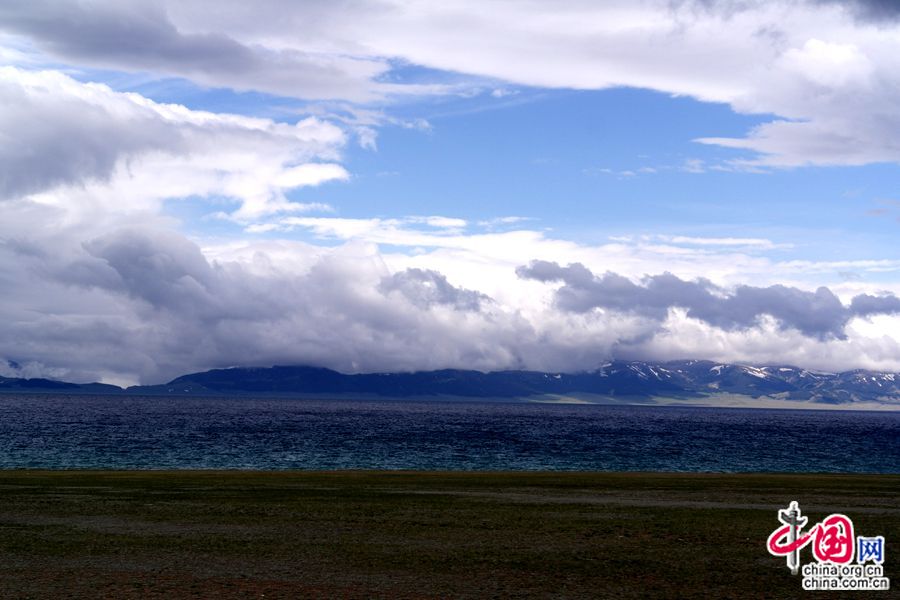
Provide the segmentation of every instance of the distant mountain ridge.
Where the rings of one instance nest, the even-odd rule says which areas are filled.
[[[124,389],[114,385],[99,383],[78,384],[42,378],[9,378],[0,376],[0,392],[30,392],[45,393],[49,392],[70,393],[90,393],[103,394],[126,393]]]
[[[13,379],[0,377],[0,391],[189,396],[216,395],[357,395],[401,398],[432,396],[511,399],[582,394],[614,398],[646,398],[663,397],[688,400],[723,394],[836,404],[875,402],[900,405],[900,375],[862,370],[828,373],[787,366],[755,366],[718,363],[700,360],[680,360],[666,362],[612,361],[591,372],[572,373],[525,371],[501,371],[486,373],[464,370],[442,370],[406,373],[343,374],[329,369],[306,366],[279,366],[264,368],[227,368],[184,375],[162,385],[136,386],[124,389],[104,384],[75,384],[42,379]]]

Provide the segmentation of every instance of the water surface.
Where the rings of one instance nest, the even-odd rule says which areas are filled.
[[[567,405],[375,400],[370,401],[237,398],[179,398],[4,395],[0,397],[0,468],[99,469],[358,469],[471,470],[586,470],[850,472],[900,473],[900,413],[630,406]]]

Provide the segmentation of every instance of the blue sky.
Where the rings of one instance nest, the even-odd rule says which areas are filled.
[[[518,90],[514,96],[497,99],[485,94],[472,98],[420,102],[387,109],[399,119],[428,121],[427,130],[391,125],[378,131],[377,150],[349,144],[343,162],[353,175],[349,181],[297,190],[289,196],[297,201],[330,204],[336,217],[359,218],[438,214],[479,222],[506,216],[524,217],[519,223],[492,226],[508,229],[525,224],[584,244],[600,244],[612,237],[650,235],[764,238],[784,247],[779,256],[797,260],[900,259],[896,242],[899,212],[891,211],[899,170],[895,164],[842,167],[807,167],[750,172],[731,168],[728,161],[751,153],[706,146],[693,140],[711,135],[740,136],[772,116],[737,114],[726,106],[644,90],[626,88],[594,91]],[[195,235],[238,235],[241,227],[202,218],[209,210],[207,201],[170,204]],[[158,101],[178,101],[200,111],[241,105],[235,95],[208,90],[201,98],[183,93],[175,98],[163,93]],[[284,99],[259,97],[249,104],[254,112],[283,119]],[[846,275],[837,271],[817,278],[821,284],[839,281]],[[895,272],[867,274],[869,280],[892,282]],[[310,241],[309,231],[293,231],[289,237]]]
[[[191,370],[240,364],[309,363],[352,371],[453,367],[582,370],[611,358],[704,358],[835,370],[856,367],[900,371],[900,254],[895,240],[900,222],[900,152],[897,148],[898,16],[878,2],[709,3],[699,2],[472,4],[384,3],[231,3],[213,15],[202,2],[39,2],[0,10],[1,99],[8,108],[0,120],[0,160],[3,164],[0,277],[16,289],[1,305],[0,358],[11,362],[1,373],[152,383]],[[667,272],[701,296],[664,296],[662,312],[617,299],[608,274],[624,277],[647,291]],[[735,315],[710,317],[695,302],[707,292],[727,300]],[[563,268],[552,278],[522,276],[535,261]],[[473,309],[471,292],[489,299]],[[571,310],[571,293],[584,300]]]
[[[531,225],[583,243],[601,243],[613,235],[674,235],[708,237],[757,237],[792,246],[789,256],[811,260],[883,257],[900,258],[894,239],[898,225],[890,200],[897,195],[898,166],[892,163],[847,167],[808,167],[751,171],[732,168],[728,162],[753,153],[700,144],[698,138],[717,136],[739,137],[774,116],[738,114],[726,105],[634,88],[578,91],[507,87],[502,98],[494,98],[488,89],[475,96],[415,100],[378,109],[405,123],[427,122],[426,128],[390,124],[378,130],[377,149],[348,144],[342,161],[353,174],[349,181],[293,191],[289,197],[300,202],[318,202],[332,206],[336,215],[349,218],[390,217],[432,213],[478,222],[511,215],[527,218]],[[191,109],[269,117],[286,123],[310,112],[306,103],[278,96],[199,87],[183,80],[125,86],[109,73],[91,73],[92,80],[103,81],[125,91],[136,91],[158,102],[183,104]],[[209,203],[200,198],[194,202],[171,202],[169,212],[182,218],[194,234],[237,234],[241,227],[206,219]],[[310,239],[302,230],[291,237]]]
[[[693,140],[710,135],[740,136],[770,116],[736,114],[727,107],[635,88],[591,91],[541,91],[524,88],[510,98],[480,97],[416,103],[388,109],[400,119],[428,121],[428,130],[390,125],[378,131],[377,150],[349,144],[343,162],[353,174],[351,181],[293,191],[290,196],[297,201],[328,203],[340,217],[395,217],[423,213],[450,215],[477,222],[512,213],[530,219],[533,227],[550,228],[569,238],[593,244],[610,236],[638,234],[674,234],[696,236],[764,237],[796,246],[792,254],[803,258],[897,256],[894,240],[898,224],[888,211],[896,191],[897,166],[893,164],[856,167],[811,167],[760,172],[726,170],[729,159],[750,154],[707,146]],[[204,89],[179,81],[176,91],[143,90],[146,96],[160,102],[176,102],[197,110],[224,110],[290,121],[305,108],[288,99]],[[198,234],[241,229],[201,218],[210,211],[207,200],[171,203],[170,209]],[[836,235],[848,238],[840,249],[833,242]]]

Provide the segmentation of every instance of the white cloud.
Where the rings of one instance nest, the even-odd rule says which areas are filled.
[[[271,182],[279,188],[288,189],[310,186],[317,186],[326,182],[338,180],[345,180],[349,178],[349,174],[341,165],[325,163],[309,163],[297,166],[284,168]]]
[[[667,359],[672,356],[693,357],[701,354],[709,360],[747,364],[788,364],[825,371],[841,372],[853,367],[895,372],[900,371],[900,363],[897,359],[900,344],[895,337],[864,334],[860,325],[863,320],[851,322],[845,340],[815,341],[795,331],[782,331],[773,319],[763,319],[759,327],[743,330],[726,331],[685,316],[683,311],[673,311],[661,332],[649,339],[622,349],[624,357],[637,358]],[[899,317],[883,317],[896,325],[900,321]]]
[[[528,86],[585,89],[631,86],[729,104],[739,112],[779,115],[787,121],[775,121],[739,139],[707,138],[701,141],[759,152],[764,156],[736,166],[792,166],[806,164],[860,164],[879,161],[900,162],[900,155],[893,141],[900,127],[893,101],[900,78],[900,45],[897,19],[858,18],[862,5],[814,2],[720,3],[660,0],[643,2],[494,2],[487,5],[466,0],[439,3],[354,3],[352,12],[319,4],[288,11],[280,1],[265,2],[263,13],[282,10],[286,16],[274,24],[248,19],[244,7],[206,19],[207,11],[195,2],[181,2],[170,13],[184,28],[201,27],[205,31],[225,31],[247,43],[269,43],[281,48],[297,47],[296,31],[312,17],[319,26],[307,47],[338,49],[353,55],[398,57],[411,63]]]
[[[191,370],[236,364],[313,363],[349,371],[448,368],[590,369],[611,356],[674,358],[687,356],[751,362],[786,362],[827,369],[862,367],[899,370],[897,317],[868,314],[840,322],[843,339],[818,339],[754,313],[738,327],[717,327],[672,305],[653,317],[614,310],[565,311],[555,302],[560,284],[519,278],[515,269],[536,260],[582,264],[595,273],[613,272],[634,283],[666,271],[689,283],[705,277],[727,293],[742,284],[790,286],[787,294],[806,299],[824,277],[847,273],[892,273],[900,270],[898,260],[799,261],[772,258],[791,245],[763,238],[671,235],[619,237],[603,245],[581,244],[522,226],[526,218],[513,216],[474,222],[443,215],[351,219],[300,215],[334,210],[327,203],[302,201],[291,190],[352,178],[341,159],[348,133],[374,151],[377,129],[387,123],[428,130],[428,122],[390,118],[381,107],[331,103],[296,123],[193,110],[79,81],[58,72],[24,70],[33,55],[14,50],[0,56],[21,66],[0,68],[0,284],[0,357],[17,361],[32,375],[154,382]],[[864,20],[841,4],[664,2],[548,3],[474,2],[347,3],[222,2],[211,12],[206,2],[30,3],[0,7],[0,26],[24,43],[66,63],[185,77],[199,83],[309,98],[377,102],[394,93],[443,93],[459,87],[393,81],[391,65],[418,65],[488,78],[496,91],[506,84],[584,89],[628,85],[728,104],[738,111],[779,115],[742,138],[707,138],[704,142],[763,153],[735,164],[737,168],[900,161],[895,93],[900,65],[896,22]],[[163,202],[200,196],[251,233],[303,232],[326,242],[319,245],[287,240],[189,240],[164,215]],[[834,307],[864,293],[872,306],[900,288],[843,277],[824,297]],[[689,159],[679,169],[700,172],[717,166]],[[654,173],[653,166],[618,172],[619,176]]]
[[[273,213],[304,211],[318,206],[291,202],[283,194],[289,190],[349,178],[346,170],[336,162],[346,138],[340,127],[312,117],[290,124],[241,116],[190,110],[180,105],[159,104],[135,94],[116,93],[104,85],[80,83],[60,73],[48,71],[32,72],[6,66],[0,69],[0,98],[7,108],[0,113],[0,199],[27,199],[40,203],[65,207],[70,211],[96,211],[99,219],[106,213],[156,209],[164,199],[194,196],[221,197],[240,205],[230,216],[241,221]]]
[[[527,310],[540,295],[516,282],[515,267],[536,259],[566,263],[579,262],[598,272],[609,270],[635,278],[668,271],[685,279],[707,278],[722,286],[734,286],[751,281],[756,285],[786,284],[812,290],[821,285],[822,277],[839,277],[839,273],[849,271],[872,274],[900,271],[900,262],[893,259],[829,261],[774,259],[767,253],[792,249],[792,244],[760,238],[710,237],[662,235],[616,237],[609,243],[595,246],[576,243],[542,231],[519,228],[504,231],[457,229],[442,230],[423,227],[420,219],[353,219],[337,217],[289,217],[256,226],[258,231],[306,231],[326,241],[350,241],[389,246],[395,249],[384,257],[394,269],[412,267],[437,270],[461,285],[484,292],[506,304]],[[846,300],[859,293],[879,291],[871,284],[861,282],[856,288],[844,283],[835,290]]]
[[[536,218],[512,215],[510,216],[496,217],[494,218],[478,221],[478,225],[485,228],[490,229],[507,226],[510,226],[526,222],[536,220]]]
[[[593,368],[612,356],[674,358],[688,356],[727,360],[789,362],[815,368],[856,367],[898,369],[895,338],[882,320],[870,327],[868,317],[849,321],[845,340],[821,339],[763,321],[749,328],[721,329],[671,310],[665,320],[616,310],[566,311],[553,302],[559,285],[520,278],[515,269],[534,259],[583,262],[596,272],[617,271],[639,282],[642,275],[674,272],[687,281],[707,276],[728,289],[752,279],[782,283],[797,265],[788,268],[762,254],[748,255],[738,246],[632,240],[590,247],[525,230],[500,233],[474,233],[453,229],[460,224],[444,216],[437,222],[452,229],[435,228],[424,218],[380,220],[313,219],[305,224],[329,238],[329,246],[273,239],[210,241],[201,247],[175,231],[166,219],[148,214],[110,214],[104,222],[67,223],[63,207],[13,201],[6,207],[0,227],[0,281],[8,282],[0,308],[0,357],[28,366],[28,373],[80,380],[101,379],[117,382],[158,382],[188,371],[239,364],[259,365],[309,363],[350,371],[371,371],[444,368],[579,370]],[[878,297],[883,289],[855,280],[839,293],[844,303],[864,292]],[[853,268],[884,268],[879,262]]]
[[[403,219],[407,222],[412,223],[423,224],[437,229],[454,230],[458,230],[467,227],[467,221],[463,219],[443,216],[413,216]]]
[[[709,136],[699,141],[760,153],[734,166],[746,168],[814,164],[861,164],[881,161],[900,162],[900,152],[893,141],[900,129],[894,98],[900,81],[900,20],[860,2],[709,2],[701,0],[584,3],[577,0],[550,3],[501,1],[484,4],[472,0],[393,2],[358,0],[346,3],[266,1],[248,3],[225,0],[213,12],[200,0],[117,2],[37,2],[5,7],[0,13],[0,27],[65,62],[185,77],[203,84],[264,91],[306,99],[338,98],[364,102],[400,93],[458,93],[461,84],[406,82],[394,76],[393,66],[411,64],[462,74],[477,78],[524,86],[583,89],[629,86],[729,104],[735,111],[779,116],[742,137]],[[375,147],[371,123],[356,131],[363,147]],[[493,84],[497,96],[509,88]]]
[[[682,245],[697,246],[734,246],[769,250],[777,248],[790,248],[793,244],[777,244],[768,239],[760,238],[714,237],[678,236],[676,235],[657,235],[649,238]]]
[[[874,69],[871,62],[863,52],[854,44],[829,43],[814,38],[806,41],[802,48],[791,48],[784,53],[781,59],[786,68],[820,86],[827,88],[837,88],[849,85],[867,86],[870,82]]]

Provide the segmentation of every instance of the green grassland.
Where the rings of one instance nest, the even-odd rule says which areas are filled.
[[[0,598],[496,598],[519,597],[600,598],[793,598],[803,596],[799,576],[791,576],[783,559],[768,555],[764,541],[777,524],[776,511],[796,499],[812,523],[835,511],[852,517],[860,535],[884,535],[887,540],[885,572],[900,587],[900,475],[756,475],[604,473],[254,472],[170,472],[0,471]],[[893,590],[872,597],[896,597]]]

